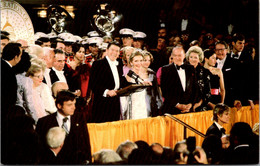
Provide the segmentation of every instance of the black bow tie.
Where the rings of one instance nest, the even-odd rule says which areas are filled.
[[[224,135],[226,130],[223,128],[221,128],[220,130]]]
[[[179,66],[177,64],[176,66],[178,71],[180,68],[184,69],[185,68],[184,64],[183,64]]]
[[[240,56],[237,54],[233,54],[233,58],[238,58]]]

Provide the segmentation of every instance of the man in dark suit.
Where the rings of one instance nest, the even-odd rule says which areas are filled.
[[[118,64],[117,58],[119,57],[120,51],[120,47],[118,42],[112,42],[108,44],[107,51],[107,55],[105,58],[95,61],[94,62],[91,69],[91,73],[90,78],[89,85],[94,95],[93,105],[92,112],[92,122],[98,123],[103,122],[116,121],[120,119],[120,102],[119,97],[116,92],[119,88],[127,86],[127,81],[123,75],[122,66]]]
[[[218,105],[217,103],[213,110],[213,117],[214,123],[207,129],[206,136],[210,135],[211,134],[218,136],[220,138],[225,135],[225,129],[223,127],[224,124],[229,123],[230,117],[230,111],[228,106],[224,104],[219,103]]]
[[[236,62],[237,61],[232,60],[232,59],[228,53],[227,50],[227,43],[224,41],[219,41],[215,43],[215,50],[217,58],[217,62],[216,67],[222,70],[223,73],[225,90],[226,92],[225,99],[224,103],[231,107],[235,106],[234,105],[234,86],[236,83],[234,81],[237,70],[235,66]]]
[[[163,112],[165,113],[176,114],[190,112],[191,109],[194,104],[196,95],[197,94],[196,79],[194,67],[188,64],[183,64],[183,61],[185,57],[185,52],[183,48],[183,47],[178,46],[173,48],[172,53],[173,59],[173,63],[162,67],[161,82],[161,88],[163,97],[165,98],[163,108]]]
[[[49,129],[56,126],[62,127],[66,131],[67,135],[65,139],[64,144],[61,150],[57,156],[61,159],[59,164],[85,164],[91,162],[91,151],[87,126],[86,122],[82,115],[76,112],[74,112],[75,110],[76,97],[73,93],[65,90],[62,90],[57,95],[56,102],[56,106],[59,110],[57,112],[47,116],[39,119],[37,123],[36,130],[40,137],[45,148],[47,146],[46,139],[46,135]]]
[[[9,141],[8,134],[10,131],[8,129],[8,115],[10,112],[12,107],[14,107],[17,99],[17,82],[15,74],[12,68],[14,66],[21,60],[22,52],[21,44],[17,43],[8,43],[4,48],[2,53],[1,64],[1,128],[2,154],[1,156],[2,158],[1,162],[5,164],[9,164],[7,152],[8,148],[8,143]]]
[[[243,105],[253,104],[253,102],[250,98],[249,89],[251,81],[247,81],[252,79],[250,77],[250,72],[253,72],[249,70],[251,65],[252,65],[252,58],[250,54],[245,49],[244,51],[245,43],[245,39],[244,35],[238,33],[233,35],[232,40],[232,49],[231,56],[232,60],[236,62],[235,66],[237,70],[236,75],[235,77],[234,75],[234,90],[235,96],[234,94],[234,99],[239,101]]]
[[[51,80],[51,85],[57,81],[59,81],[66,82],[69,86],[69,90],[74,92],[79,92],[79,88],[80,86],[77,81],[76,81],[72,79],[73,71],[70,67],[69,68],[67,63],[66,65],[65,54],[62,50],[56,49],[54,50],[55,54],[53,64],[53,65],[49,72],[50,82]]]
[[[8,43],[3,50],[1,62],[1,111],[1,118],[5,118],[7,114],[9,108],[15,105],[17,97],[17,82],[14,71],[13,71],[12,67],[19,63],[20,59],[21,61],[22,51],[21,44],[17,43]]]

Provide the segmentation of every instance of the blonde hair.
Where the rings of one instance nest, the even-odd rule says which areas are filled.
[[[26,76],[34,76],[35,73],[42,71],[44,74],[44,72],[46,68],[46,63],[42,60],[38,58],[32,58],[31,61],[31,65],[27,72],[26,71]]]
[[[204,59],[204,53],[202,49],[198,46],[194,46],[190,47],[186,53],[186,60],[189,61],[189,57],[192,52],[195,53],[197,53],[199,57],[199,61],[202,62]]]
[[[153,60],[153,56],[149,51],[143,50],[142,52],[144,56],[145,58],[145,56],[149,56],[151,61],[151,63],[152,63],[154,59]]]

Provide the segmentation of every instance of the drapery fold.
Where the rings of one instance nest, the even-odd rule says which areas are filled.
[[[133,141],[141,140],[145,141],[149,144],[157,142],[164,146],[167,146],[173,148],[177,142],[184,139],[184,127],[180,124],[176,122],[168,117],[164,116],[159,116],[157,117],[134,120],[123,120],[114,122],[98,123],[91,123],[87,124],[89,132],[91,148],[92,154],[102,149],[109,149],[116,150],[119,144],[127,140]],[[223,125],[228,135],[234,123],[239,122],[247,122],[252,128],[255,123],[259,123],[259,105],[255,105],[255,108],[251,111],[249,106],[242,107],[238,112],[236,108],[231,108],[231,116],[230,123]],[[207,129],[213,122],[213,115],[212,110],[208,111],[183,114],[175,115],[174,116],[201,132],[205,134]],[[204,139],[187,128],[187,136],[195,136],[197,145],[200,147]]]

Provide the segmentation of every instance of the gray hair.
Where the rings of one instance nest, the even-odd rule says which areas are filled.
[[[95,162],[99,164],[107,164],[109,163],[122,161],[121,157],[114,151],[109,149],[103,149],[93,154],[94,159],[94,163]]]
[[[47,143],[49,146],[50,147],[55,149],[56,148],[60,147],[63,143],[65,139],[66,135],[66,133],[64,129],[59,127],[54,127],[50,129],[49,130],[46,136],[47,142]]]
[[[116,151],[116,153],[118,153],[123,160],[127,160],[129,155],[132,151],[134,149],[138,148],[137,144],[135,144],[135,143],[128,140],[124,142],[119,145]]]
[[[204,53],[202,49],[198,46],[194,46],[190,47],[186,53],[186,59],[188,62],[190,54],[193,52],[193,53],[197,53],[199,57],[199,61],[202,62],[204,59]]]

